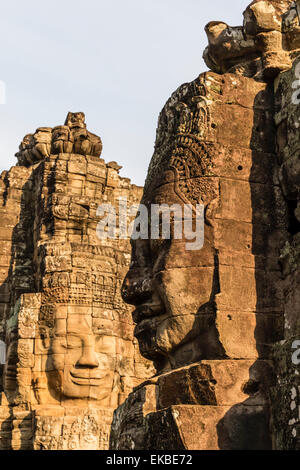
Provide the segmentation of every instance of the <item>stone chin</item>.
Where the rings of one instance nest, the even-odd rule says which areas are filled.
[[[152,360],[155,364],[157,369],[160,371],[165,367],[164,359],[170,363],[172,368],[179,366],[178,359],[178,351],[182,348],[188,349],[190,345],[191,355],[187,362],[197,361],[199,357],[195,357],[193,344],[199,340],[201,336],[209,330],[210,324],[208,317],[204,316],[200,317],[190,314],[191,315],[173,316],[163,316],[141,321],[136,326],[134,334],[138,341],[141,354],[147,359]],[[202,352],[200,347],[199,353]]]
[[[157,326],[153,324],[153,319],[150,320],[144,320],[137,324],[134,331],[134,335],[137,339],[139,344],[140,352],[142,355],[144,357],[155,362],[162,356],[166,356],[166,351],[163,351],[159,346],[159,342],[157,336]]]
[[[60,390],[61,396],[67,398],[71,398],[88,399],[90,395],[90,385],[88,380],[85,384],[78,385],[80,384],[73,382],[71,375],[69,370],[65,370],[60,372]]]

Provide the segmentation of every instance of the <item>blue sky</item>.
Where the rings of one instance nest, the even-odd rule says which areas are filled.
[[[10,0],[2,3],[0,21],[0,80],[6,84],[6,104],[0,104],[0,170],[9,169],[16,161],[14,156],[24,135],[42,126],[53,126],[63,124],[68,111],[85,111],[89,130],[101,136],[104,146],[102,157],[107,161],[115,160],[123,166],[122,175],[131,178],[133,183],[142,185],[153,150],[158,114],[171,93],[182,83],[193,80],[200,73],[207,69],[202,59],[202,54],[207,42],[204,27],[207,22],[213,20],[223,20],[234,26],[242,23],[242,12],[251,0],[180,0],[51,0],[51,2]]]

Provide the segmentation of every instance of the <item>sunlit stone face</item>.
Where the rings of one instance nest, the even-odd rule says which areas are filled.
[[[108,397],[113,388],[114,370],[110,370],[109,358],[103,351],[103,337],[93,333],[91,323],[92,320],[90,315],[77,315],[73,314],[66,319],[57,319],[56,322],[52,349],[53,353],[53,361],[54,367],[59,375],[59,382],[60,393],[62,397],[72,398],[91,399],[101,401]]]

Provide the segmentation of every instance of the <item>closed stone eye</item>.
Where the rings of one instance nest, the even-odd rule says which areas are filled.
[[[79,342],[68,342],[66,346],[64,346],[68,349],[76,349],[81,348],[82,344],[81,345],[81,341],[77,341]]]

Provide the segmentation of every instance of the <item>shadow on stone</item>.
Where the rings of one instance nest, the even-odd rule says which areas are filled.
[[[283,339],[283,309],[279,258],[286,231],[287,219],[287,208],[280,188],[276,180],[276,174],[277,160],[275,152],[275,129],[273,123],[273,88],[271,84],[266,90],[259,93],[256,97],[254,105],[255,109],[251,147],[252,151],[252,165],[250,179],[253,216],[252,220],[253,228],[252,245],[255,258],[256,301],[256,321],[255,336],[258,359],[254,362],[249,371],[249,382],[245,384],[245,393],[249,393],[249,399],[230,408],[217,425],[219,448],[223,450],[263,450],[272,449],[271,417],[270,402],[270,392],[275,383],[275,375],[272,362],[272,344]],[[266,183],[259,185],[255,183],[257,175],[262,172],[261,158],[267,159],[268,165],[264,165],[268,175]],[[263,369],[259,368],[260,360],[269,361],[269,367]],[[259,401],[259,407],[253,405]]]

